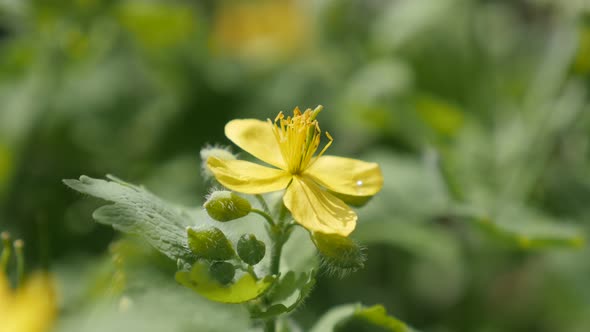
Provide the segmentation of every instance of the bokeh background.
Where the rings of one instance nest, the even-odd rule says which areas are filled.
[[[60,317],[56,331],[103,331],[120,322],[120,312],[97,311],[96,305],[117,298],[119,307],[139,307],[125,326],[130,332],[167,326],[179,331],[222,331],[211,320],[247,321],[247,317],[178,290],[172,277],[175,265],[138,244],[130,244],[110,228],[95,223],[90,215],[102,203],[68,190],[60,180],[85,174],[97,178],[109,173],[145,187],[165,199],[198,208],[209,188],[200,172],[199,150],[207,144],[230,144],[223,134],[223,125],[232,118],[274,118],[277,112],[324,105],[320,123],[335,139],[330,153],[380,162],[385,176],[385,190],[359,211],[360,222],[353,238],[367,246],[368,260],[364,269],[341,280],[322,274],[317,287],[295,318],[303,331],[332,306],[358,301],[368,305],[382,303],[394,315],[422,331],[491,332],[499,331],[582,332],[590,331],[590,254],[584,242],[590,228],[590,2],[583,0],[227,0],[219,1],[2,0],[0,6],[0,228],[25,240],[29,269],[51,268],[60,280]]]

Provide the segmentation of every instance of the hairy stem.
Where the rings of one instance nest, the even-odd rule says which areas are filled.
[[[278,275],[280,267],[280,262],[282,251],[282,249],[284,242],[282,234],[278,236],[277,237],[276,241],[274,244],[272,248],[271,255],[271,261],[270,272],[275,275]]]
[[[291,229],[291,225],[284,222],[286,212],[286,208],[283,206],[279,213],[279,217],[276,221],[271,217],[269,213],[253,209],[252,211],[261,215],[266,218],[269,224],[267,228],[272,243],[270,269],[270,273],[278,276],[280,269],[280,264],[283,247],[287,240],[288,240]],[[265,321],[264,330],[266,332],[276,332],[277,317],[273,317]],[[270,305],[271,299],[265,297],[264,301],[266,305]],[[261,205],[268,206],[261,196]]]
[[[251,209],[251,212],[258,214],[264,218],[269,224],[271,227],[272,228],[276,226],[276,225],[272,217],[268,213],[261,210],[256,209],[252,208],[254,209]]]
[[[265,212],[268,214],[270,214],[270,209],[267,203],[262,195],[258,194],[254,196],[256,197],[256,198]]]

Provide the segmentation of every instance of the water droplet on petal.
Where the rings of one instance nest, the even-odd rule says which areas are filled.
[[[362,180],[358,180],[356,183],[356,185],[360,187],[361,186],[363,185],[363,181]]]

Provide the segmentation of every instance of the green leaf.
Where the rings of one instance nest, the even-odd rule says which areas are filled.
[[[428,220],[434,216],[445,212],[453,203],[443,179],[440,176],[435,154],[427,154],[422,160],[394,155],[388,152],[377,152],[369,155],[366,159],[377,162],[383,171],[384,184],[381,192],[373,198],[368,205],[359,211],[359,218],[365,222],[386,220],[388,222],[420,222]]]
[[[319,332],[334,331],[335,326],[340,322],[353,315],[355,311],[359,306],[358,304],[348,304],[335,307],[330,310],[321,317],[312,328],[309,332]]]
[[[376,305],[371,307],[357,309],[352,316],[338,323],[334,330],[338,332],[360,332],[364,331],[371,332],[376,332],[380,331],[387,332],[411,332],[412,330],[406,324],[391,316],[388,316],[384,307],[380,305]]]
[[[473,221],[476,226],[483,230],[491,237],[507,244],[525,249],[555,247],[580,247],[586,242],[581,230],[569,224],[543,214],[531,208],[521,206],[516,203],[504,204],[490,212],[474,199],[473,202],[456,202],[451,194],[454,190],[437,163],[435,154],[421,161],[380,153],[368,159],[375,160],[381,165],[385,180],[383,190],[360,212],[360,216],[365,222],[359,225],[354,237],[362,242],[385,242],[423,254],[447,260],[456,255],[457,247],[447,233],[433,228],[429,221],[439,217]]]
[[[212,302],[202,297],[196,296],[170,278],[169,273],[156,268],[144,255],[144,262],[131,269],[126,269],[129,287],[122,296],[110,293],[110,283],[105,284],[99,298],[88,299],[88,287],[94,287],[97,262],[93,260],[83,260],[58,264],[55,275],[61,289],[70,294],[63,302],[55,331],[68,332],[138,331],[147,332],[182,331],[216,332],[225,331],[255,332],[260,331],[252,326],[249,315],[243,306],[230,305]],[[106,262],[112,265],[110,257]],[[108,275],[112,278],[112,273]]]
[[[478,227],[491,236],[504,243],[524,249],[537,249],[555,247],[561,247],[578,248],[584,246],[586,241],[584,234],[581,229],[570,224],[559,221],[530,209],[524,208],[512,208],[504,209],[503,213],[497,216],[493,219],[484,214],[475,212],[467,213],[467,219],[475,223]]]
[[[233,284],[225,286],[210,277],[207,265],[197,262],[193,266],[190,272],[186,271],[180,271],[176,273],[176,280],[181,284],[193,290],[208,299],[213,301],[225,303],[243,303],[261,296],[273,283],[277,278],[274,276],[267,276],[261,280],[257,280],[250,274],[245,274]]]
[[[186,229],[191,219],[190,215],[183,209],[162,200],[143,188],[132,185],[110,176],[108,181],[81,176],[79,180],[64,180],[65,184],[71,188],[80,192],[115,203],[101,207],[92,214],[97,222],[110,225],[116,230],[126,233],[139,235],[156,249],[174,260],[180,258],[194,261],[194,257],[188,246],[186,236]]]
[[[406,324],[395,318],[387,315],[385,308],[381,305],[377,305],[372,307],[364,307],[358,304],[348,304],[333,308],[325,314],[320,319],[311,330],[311,332],[335,331],[342,332],[347,331],[362,332],[364,331],[371,332],[385,331],[390,332],[418,332],[410,328]]]
[[[294,271],[290,271],[285,274],[269,292],[268,297],[271,301],[272,305],[267,310],[262,310],[256,306],[251,309],[251,318],[264,319],[269,318],[295,310],[303,301],[308,296],[316,282],[315,277],[315,270],[308,273],[300,273],[298,277]]]
[[[414,223],[386,222],[369,222],[360,224],[354,234],[354,238],[360,242],[367,245],[374,244],[388,244],[402,249],[420,258],[446,265],[455,265],[460,260],[461,254],[459,244],[450,233],[428,224]]]

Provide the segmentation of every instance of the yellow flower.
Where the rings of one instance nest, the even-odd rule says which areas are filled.
[[[310,231],[347,236],[355,229],[357,214],[346,204],[330,192],[356,197],[369,197],[375,195],[382,188],[383,180],[380,168],[377,164],[341,157],[322,155],[333,141],[328,132],[329,143],[315,156],[320,144],[321,131],[316,118],[322,107],[318,106],[315,110],[307,109],[303,114],[296,108],[292,117],[286,117],[280,112],[273,124],[270,119],[266,122],[254,119],[243,119],[230,121],[225,128],[225,135],[238,146],[264,162],[277,168],[273,168],[241,160],[224,160],[212,157],[207,160],[207,165],[220,183],[234,191],[250,194],[260,194],[286,189],[283,202],[297,222]]]
[[[298,1],[288,0],[264,0],[262,1],[243,1],[224,3],[219,7],[213,19],[211,46],[214,51],[240,56],[248,60],[262,60],[266,61],[279,60],[296,54],[303,49],[309,41],[313,25],[309,16]]]
[[[56,316],[56,302],[53,284],[49,276],[42,274],[35,275],[30,279],[20,288],[15,291],[11,289],[9,282],[4,274],[0,270],[0,332],[43,332],[48,331]]]

